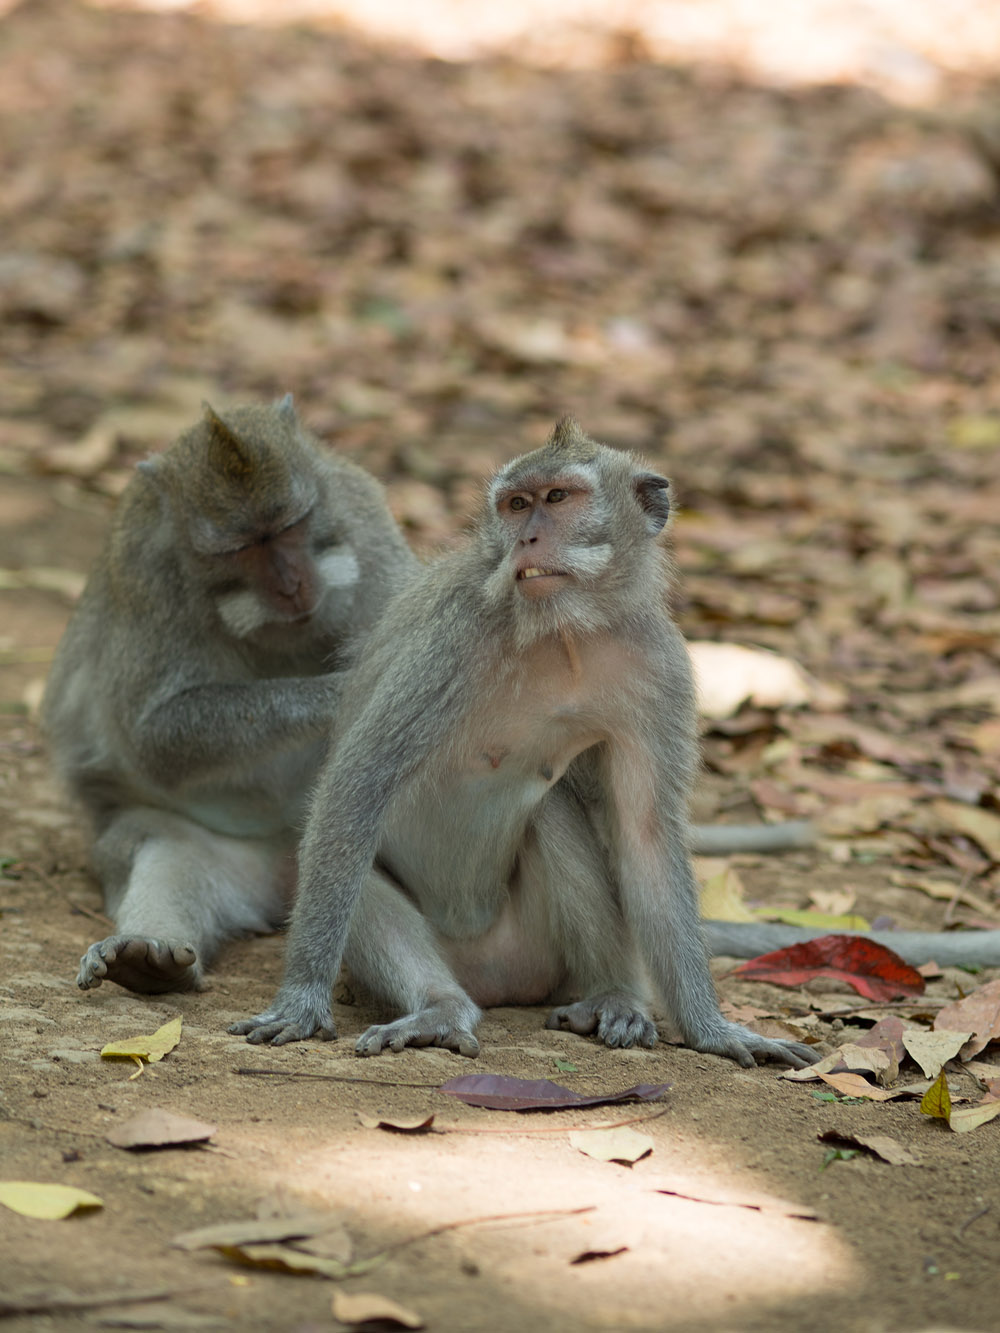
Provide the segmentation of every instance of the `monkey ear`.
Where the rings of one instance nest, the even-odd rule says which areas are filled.
[[[280,419],[288,425],[293,426],[297,424],[297,416],[295,411],[292,392],[284,395],[281,400],[275,404],[275,409]]]
[[[634,479],[635,492],[640,506],[646,514],[647,526],[651,535],[657,535],[665,525],[669,517],[671,508],[670,500],[667,494],[670,485],[669,480],[656,474],[642,474]]]
[[[244,480],[254,471],[253,461],[240,439],[208,402],[204,401],[202,405],[204,422],[209,429],[208,458],[210,465],[223,475],[233,480]]]

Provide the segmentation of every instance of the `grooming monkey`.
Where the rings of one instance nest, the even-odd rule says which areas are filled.
[[[330,723],[349,653],[417,565],[385,505],[379,485],[358,467],[323,453],[298,422],[290,396],[271,407],[238,407],[221,415],[210,409],[165,452],[140,464],[116,511],[108,541],[57,651],[42,710],[57,769],[91,816],[95,835],[93,857],[116,933],[90,946],[81,961],[77,984],[87,990],[109,979],[136,991],[155,992],[200,986],[206,964],[220,943],[238,934],[272,929],[284,920],[296,878],[295,851],[308,792],[325,754]]]
[[[595,443],[566,418],[544,447],[506,465],[494,479],[469,547],[426,568],[374,629],[340,699],[332,744],[300,851],[300,875],[283,983],[270,1010],[229,1029],[257,1043],[335,1036],[329,993],[343,957],[353,978],[399,1018],[371,1027],[356,1043],[359,1054],[434,1043],[474,1056],[480,1006],[556,1000],[548,1025],[598,1037],[610,1046],[651,1046],[658,1036],[648,1006],[654,996],[686,1044],[748,1064],[769,1057],[802,1066],[813,1058],[806,1045],[765,1038],[722,1018],[709,971],[689,853],[688,797],[698,765],[691,674],[684,642],[662,605],[668,561],[657,539],[669,516],[668,482],[628,455]]]

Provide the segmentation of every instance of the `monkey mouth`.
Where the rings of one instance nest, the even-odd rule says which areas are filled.
[[[529,566],[517,571],[516,577],[518,581],[538,578],[561,577],[565,577],[565,572],[561,570],[557,569],[542,568],[534,566]]]

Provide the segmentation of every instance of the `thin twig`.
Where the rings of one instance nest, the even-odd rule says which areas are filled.
[[[991,1210],[992,1204],[988,1203],[974,1212],[957,1228],[955,1233],[957,1239],[961,1239],[965,1230],[975,1222],[985,1215]]]
[[[54,879],[37,864],[29,861],[19,861],[17,865],[19,869],[27,870],[44,884],[62,896],[73,910],[109,928],[114,929],[114,921],[102,913],[94,909],[90,908],[70,897],[65,888]]]
[[[432,1132],[480,1134],[489,1133],[524,1134],[562,1134],[578,1130],[598,1130],[613,1129],[639,1123],[655,1120],[666,1114],[672,1108],[666,1107],[649,1115],[633,1117],[609,1123],[568,1125],[519,1127],[517,1122],[508,1125],[486,1126],[462,1126],[458,1125],[440,1126],[434,1125]],[[562,1109],[575,1109],[570,1106]]]
[[[440,1225],[384,1247],[378,1254],[385,1255],[402,1248],[436,1236],[468,1226],[527,1219],[546,1220],[554,1218],[584,1214],[596,1211],[595,1204],[582,1207],[570,1209],[554,1209],[515,1213],[488,1215],[464,1219]]]
[[[328,1081],[376,1086],[430,1089],[436,1089],[441,1085],[436,1082],[409,1082],[390,1080],[381,1080],[349,1076],[341,1076],[322,1073],[302,1071],[288,1071],[277,1069],[236,1067],[231,1071],[238,1075]]]

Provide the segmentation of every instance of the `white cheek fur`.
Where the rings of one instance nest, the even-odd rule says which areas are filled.
[[[360,580],[360,570],[357,558],[353,551],[346,547],[329,550],[317,560],[316,565],[321,584],[328,588],[346,588],[355,585]]]
[[[227,629],[238,638],[246,637],[274,621],[280,620],[253,590],[248,589],[219,597],[216,601],[216,608]],[[321,599],[326,590],[351,588],[360,581],[360,568],[356,555],[347,546],[328,551],[315,562]]]
[[[267,608],[253,591],[246,590],[239,592],[225,595],[216,599],[216,608],[225,626],[238,638],[245,637],[263,627],[272,618]]]

